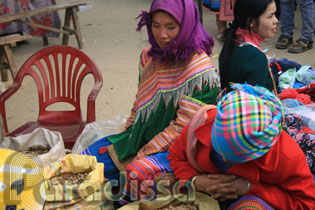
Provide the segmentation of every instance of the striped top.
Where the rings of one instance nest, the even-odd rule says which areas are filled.
[[[180,124],[180,129],[176,129],[171,122],[176,122],[178,109],[182,98],[185,95],[193,97],[207,103],[214,103],[219,90],[219,77],[212,62],[206,53],[195,53],[191,58],[184,61],[164,63],[160,63],[158,59],[154,60],[147,54],[149,47],[142,51],[140,56],[139,73],[139,81],[138,90],[131,114],[126,123],[126,131],[108,138],[113,143],[118,156],[121,160],[131,155],[136,155],[138,152],[146,156],[157,152],[166,151],[173,141],[179,134],[184,125]]]
[[[184,95],[186,91],[191,95],[195,87],[191,83],[198,86],[199,90],[203,84],[209,83],[209,76],[211,73],[212,81],[211,87],[218,86],[218,78],[215,74],[215,68],[212,62],[206,53],[198,54],[194,54],[190,61],[178,62],[176,64],[168,63],[163,65],[157,61],[152,61],[152,57],[146,55],[150,48],[144,49],[140,56],[139,72],[140,78],[138,90],[132,111],[131,117],[137,119],[141,113],[147,119],[156,108],[161,97],[162,97],[167,106],[171,98],[173,98],[174,104],[177,108],[180,98]],[[177,93],[174,95],[174,90]],[[134,124],[132,123],[127,125]]]

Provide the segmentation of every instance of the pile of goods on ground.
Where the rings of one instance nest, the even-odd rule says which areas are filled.
[[[37,146],[33,146],[28,149],[28,150],[20,152],[22,153],[33,157],[36,156],[48,153],[50,149],[50,146],[43,146],[39,145]]]
[[[186,204],[182,204],[178,206],[170,206],[161,208],[158,210],[198,210],[198,207],[194,205]]]
[[[80,184],[85,180],[89,173],[90,172],[84,172],[82,173],[75,173],[77,174],[71,173],[65,173],[59,176],[56,176],[51,179],[51,182],[55,184],[62,184],[60,185],[68,184],[72,185],[73,184]]]

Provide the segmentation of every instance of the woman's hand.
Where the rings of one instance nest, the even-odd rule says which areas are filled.
[[[220,189],[222,194],[223,193],[221,189],[222,185],[224,188],[224,190],[223,191],[230,194],[235,192],[237,190],[236,189],[224,187],[225,186],[229,186],[229,182],[230,184],[234,179],[235,181],[236,176],[232,175],[216,174],[213,174],[209,175],[201,175],[196,178],[194,182],[194,183],[196,190],[201,191],[207,193],[211,195],[216,194]],[[220,196],[218,197],[221,197],[221,193]]]
[[[208,175],[202,175],[197,177],[194,182],[197,191],[202,191],[211,195],[211,197],[216,198],[214,199],[219,199],[222,201],[230,199],[237,199],[238,197],[247,193],[249,189],[248,187],[250,182],[246,179],[238,176],[233,175],[217,174],[210,174]]]
[[[221,200],[222,201],[229,199],[235,199],[247,193],[250,189],[249,190],[250,183],[247,179],[237,176],[236,177],[236,178],[230,182],[210,187],[209,186],[211,192],[211,189],[213,193],[211,194],[213,198],[217,198]]]

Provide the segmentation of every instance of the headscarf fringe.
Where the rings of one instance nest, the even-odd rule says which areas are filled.
[[[138,22],[137,29],[136,28],[137,32],[140,32],[142,27],[148,23],[149,15],[149,13],[145,11],[141,11],[141,15],[140,13],[136,18],[136,19],[140,18],[140,21]]]

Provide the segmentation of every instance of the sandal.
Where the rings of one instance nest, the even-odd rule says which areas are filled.
[[[293,41],[292,37],[291,37],[287,35],[281,34],[276,43],[276,48],[279,49],[288,49],[289,47],[293,42]]]
[[[295,44],[291,45],[289,49],[288,48],[288,52],[293,53],[301,53],[306,51],[310,49],[312,49],[313,45],[313,41],[304,39],[303,38],[299,38],[296,42]]]

